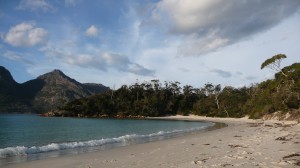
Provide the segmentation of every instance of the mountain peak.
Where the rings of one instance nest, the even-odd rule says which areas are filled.
[[[38,79],[44,79],[55,78],[53,79],[62,78],[69,78],[68,76],[64,74],[61,70],[57,69],[52,70],[54,71],[49,72],[38,77]]]
[[[55,73],[64,74],[61,70],[57,69],[55,69],[51,72],[49,73]]]
[[[54,70],[48,73],[49,74],[57,75],[66,76],[62,71],[58,69],[54,69]]]

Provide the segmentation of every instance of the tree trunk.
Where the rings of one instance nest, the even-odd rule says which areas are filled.
[[[112,89],[111,94],[111,100],[112,100],[114,95],[114,91]]]
[[[215,101],[217,106],[217,109],[220,109],[219,105],[219,101],[218,98],[219,94],[218,93],[215,97]]]
[[[226,107],[224,111],[226,112],[227,116],[227,118],[229,118],[229,114],[227,110],[226,111]]]
[[[281,70],[280,69],[281,74],[285,76],[285,77],[289,77]]]

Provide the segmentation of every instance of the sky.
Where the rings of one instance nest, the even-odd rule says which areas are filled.
[[[124,84],[130,85],[134,83],[158,79],[162,82],[167,81],[179,81],[183,85],[191,85],[195,87],[201,87],[206,83],[220,84],[224,87],[229,85],[236,87],[248,86],[273,77],[275,72],[267,69],[260,70],[263,61],[277,54],[286,54],[287,58],[282,61],[282,67],[300,61],[300,0],[294,0],[137,0],[18,0],[0,0],[0,64],[10,71],[17,82],[22,83],[35,78],[54,69],[59,69],[72,78],[83,83],[101,83],[107,86],[117,88]]]

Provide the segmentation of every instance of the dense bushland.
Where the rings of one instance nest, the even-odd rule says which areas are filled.
[[[116,90],[110,90],[102,94],[98,94],[90,97],[76,100],[69,103],[52,113],[52,115],[59,116],[98,117],[122,117],[145,116],[159,116],[180,114],[185,115],[191,114],[207,116],[226,117],[241,117],[248,115],[252,118],[259,118],[266,114],[272,113],[276,111],[287,111],[291,109],[300,109],[300,63],[295,63],[281,69],[280,64],[281,60],[287,57],[280,53],[265,61],[262,65],[262,69],[267,67],[276,71],[274,79],[269,79],[258,84],[254,84],[248,87],[235,88],[230,86],[223,87],[218,84],[216,85],[209,83],[200,88],[195,88],[189,85],[181,87],[179,82],[166,82],[162,83],[158,80],[145,81],[141,83],[137,82],[131,86],[124,85]]]

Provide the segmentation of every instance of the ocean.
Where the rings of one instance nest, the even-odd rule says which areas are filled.
[[[0,166],[7,164],[35,160],[50,157],[56,157],[68,154],[76,154],[98,150],[106,150],[115,147],[166,139],[206,129],[214,125],[215,123],[207,122],[163,120],[131,119],[104,119],[82,118],[69,118],[41,117],[37,115],[27,114],[0,114]]]

